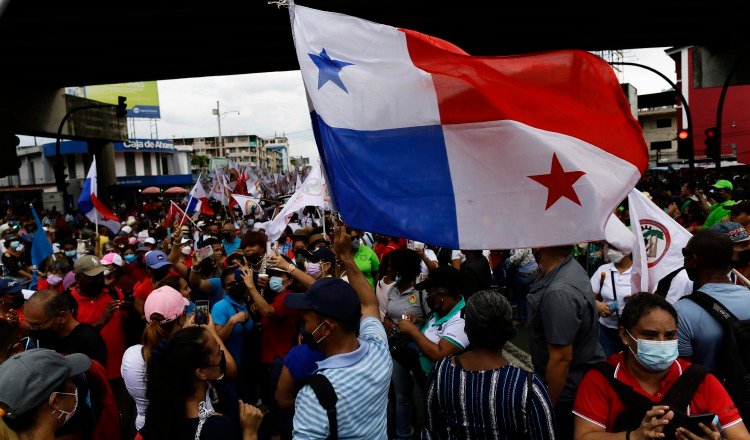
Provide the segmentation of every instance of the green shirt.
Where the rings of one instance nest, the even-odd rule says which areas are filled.
[[[378,272],[379,268],[379,259],[373,250],[367,246],[363,245],[360,245],[354,258],[356,265],[364,275],[374,290],[374,278],[373,274]]]
[[[710,207],[708,216],[703,226],[704,229],[710,228],[712,226],[721,222],[725,218],[729,216],[729,210],[724,208],[733,206],[737,202],[730,200],[720,203],[715,203]]]

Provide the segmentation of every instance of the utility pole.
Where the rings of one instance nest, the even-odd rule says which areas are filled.
[[[223,140],[221,132],[221,119],[220,104],[218,100],[216,109],[213,109],[213,114],[217,115],[218,133],[218,139],[219,157],[223,157]]]

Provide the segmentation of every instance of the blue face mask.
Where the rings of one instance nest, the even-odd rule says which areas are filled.
[[[667,370],[674,362],[677,358],[679,353],[677,340],[659,341],[654,341],[634,338],[630,333],[626,331],[629,336],[637,343],[637,354],[633,352],[629,345],[628,348],[642,366],[651,371],[658,372]]]
[[[396,275],[394,278],[395,283],[398,284],[399,284],[402,278],[401,275]]]
[[[69,250],[64,252],[66,256],[71,257],[75,257],[76,255],[76,251],[74,250]]]
[[[137,258],[138,257],[134,254],[126,254],[123,258],[126,262],[131,263],[135,262]]]
[[[283,279],[280,277],[271,277],[269,281],[269,287],[272,291],[277,292],[279,292],[283,290]]]

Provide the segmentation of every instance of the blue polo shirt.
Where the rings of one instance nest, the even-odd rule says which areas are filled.
[[[372,317],[366,317],[360,322],[359,346],[355,351],[329,357],[317,362],[318,368],[316,373],[326,376],[331,383],[338,398],[336,406],[338,425],[338,438],[343,439],[387,439],[386,411],[392,364],[385,331],[380,321]],[[329,428],[327,414],[320,404],[310,386],[306,384],[296,396],[293,435],[293,439],[320,439],[329,437]]]
[[[233,328],[230,337],[224,342],[227,348],[234,358],[237,365],[242,364],[243,354],[244,338],[248,336],[254,329],[254,323],[251,317],[245,324],[235,324]],[[226,325],[231,317],[240,312],[244,312],[249,313],[247,306],[243,304],[239,304],[226,294],[223,299],[215,304],[211,310],[214,324],[219,325]]]

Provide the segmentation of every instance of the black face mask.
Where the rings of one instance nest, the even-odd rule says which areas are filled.
[[[320,351],[318,341],[323,339],[318,339],[312,334],[317,332],[322,326],[323,322],[313,331],[313,333],[309,332],[303,327],[300,332],[302,339],[302,343],[308,346],[311,350]]]
[[[233,241],[233,234],[229,232],[222,232],[221,236],[222,238],[225,242],[229,242]]]
[[[253,265],[258,263],[261,259],[261,256],[258,254],[253,254],[249,255],[246,255],[246,259],[248,262],[248,263]]]
[[[227,287],[227,294],[233,299],[238,302],[244,299],[246,295],[246,289],[245,285],[241,282],[236,282],[236,284],[231,285]]]
[[[21,309],[25,303],[25,299],[22,295],[18,295],[20,296],[13,297],[12,302],[11,300],[10,306],[12,309],[17,310]]]
[[[53,329],[49,328],[42,329],[36,330],[28,329],[28,333],[30,337],[38,340],[43,342],[45,341],[49,341],[57,339],[57,335]]]
[[[738,260],[732,260],[732,267],[736,269],[741,269],[747,267],[750,263],[750,250],[745,250],[738,253]]]

